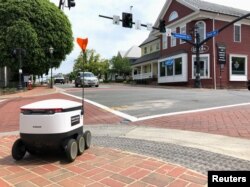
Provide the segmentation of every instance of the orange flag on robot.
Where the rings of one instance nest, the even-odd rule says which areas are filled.
[[[77,38],[77,42],[80,47],[81,48],[83,52],[85,52],[88,42],[88,38],[83,39],[81,38]]]

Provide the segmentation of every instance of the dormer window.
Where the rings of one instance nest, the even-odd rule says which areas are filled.
[[[175,11],[173,11],[170,15],[168,20],[169,22],[174,20],[178,18],[178,13]]]

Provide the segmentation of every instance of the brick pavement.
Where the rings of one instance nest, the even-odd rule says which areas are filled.
[[[209,133],[242,138],[250,139],[250,107],[248,104],[247,106],[233,107],[231,108],[217,109],[209,111],[198,112],[178,115],[161,117],[142,121],[138,121],[130,124],[156,127],[165,128],[185,130],[192,131]]]
[[[118,150],[107,148],[93,146],[82,155],[78,157],[73,163],[65,163],[65,158],[61,155],[49,155],[37,157],[32,156],[27,153],[24,159],[18,162],[14,161],[11,155],[11,150],[13,143],[19,136],[4,136],[0,138],[0,187],[10,186],[25,187],[45,186],[49,187],[56,186],[87,186],[91,187],[106,186],[117,187],[121,186],[136,187],[144,186],[151,187],[166,186],[179,187],[194,187],[205,186],[207,182],[207,177],[198,173],[176,165],[159,160],[144,156]],[[18,131],[19,108],[24,105],[40,100],[57,98],[78,101],[77,99],[58,93],[54,90],[43,87],[39,87],[29,91],[6,96],[1,96],[0,100],[4,98],[9,98],[0,102],[0,132]],[[85,124],[116,124],[123,119],[85,102]]]
[[[6,136],[0,138],[0,186],[3,187],[11,186],[22,187],[31,187],[44,186],[48,187],[57,186],[72,186],[76,187],[80,186],[95,187],[109,186],[114,187],[121,187],[125,186],[130,187],[138,187],[142,186],[153,187],[169,186],[170,187],[198,187],[205,186],[207,182],[207,177],[198,173],[176,165],[159,160],[144,156],[118,150],[93,146],[89,150],[85,150],[84,154],[80,156],[72,163],[66,163],[65,158],[61,155],[32,156],[27,153],[24,159],[18,162],[14,161],[10,155],[11,147],[17,136]]]
[[[52,94],[46,95],[43,94],[44,89],[47,90],[47,88],[42,89],[38,87],[38,90],[34,89],[33,94],[39,94],[39,96],[34,97],[33,95],[31,98],[30,93],[21,93],[24,95],[19,94],[19,97],[8,99],[2,102],[0,102],[0,132],[18,131],[19,127],[19,119],[20,107],[24,105],[32,103],[40,100],[49,99],[64,99],[71,100],[79,102],[82,102],[79,100],[59,93],[55,93],[49,90]],[[115,115],[88,103],[84,103],[85,112],[84,123],[89,125],[100,124],[115,124],[120,123],[123,119]]]
[[[64,163],[63,159],[59,160],[54,158],[36,158],[28,156],[20,162],[14,162],[10,154],[10,149],[17,136],[6,136],[0,138],[0,187],[12,185],[29,187],[34,186],[99,186],[184,186],[188,187],[195,186],[202,186],[206,185],[206,176],[194,172],[180,166],[175,165],[139,155],[135,155],[130,153],[112,149],[97,147],[93,147],[77,159],[74,163],[68,164]],[[164,117],[148,120],[136,122],[132,124],[151,126],[165,128],[170,128],[219,134],[250,139],[250,130],[248,117],[250,113],[250,106],[244,106],[203,112]],[[0,102],[0,132],[18,131],[19,107],[39,100],[59,98],[80,101],[71,97],[59,93],[55,90],[43,87],[39,87],[30,91],[11,95],[13,98]],[[123,119],[85,102],[85,124],[115,124],[120,123]],[[0,98],[10,98],[10,96],[1,96]],[[136,159],[130,162],[131,157]],[[40,95],[35,98],[34,95]]]

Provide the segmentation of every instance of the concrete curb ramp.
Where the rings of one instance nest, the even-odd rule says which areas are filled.
[[[132,126],[120,125],[107,125],[105,126],[101,125],[96,126],[85,126],[85,128],[91,130],[92,134],[96,136],[104,136],[123,137],[127,138],[136,139],[146,140],[159,142],[170,143],[184,146],[188,147],[197,148],[208,151],[238,158],[250,161],[250,140],[219,135],[215,135],[211,134],[197,132],[178,130],[157,128]]]

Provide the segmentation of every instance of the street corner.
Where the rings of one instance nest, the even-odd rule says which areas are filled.
[[[183,167],[169,163],[153,158],[111,148],[101,147],[93,145],[80,156],[72,163],[67,163],[63,155],[39,155],[35,156],[26,154],[23,160],[19,161],[14,161],[11,155],[11,149],[13,142],[19,137],[15,135],[1,137],[0,142],[1,151],[0,152],[0,186],[22,186],[26,187],[35,186],[49,186],[53,185],[60,186],[143,186],[207,186],[207,176],[201,174]]]
[[[0,103],[2,99],[3,100],[15,98],[29,97],[40,96],[54,93],[62,91],[60,89],[54,88],[52,89],[44,85],[44,86],[37,85],[31,89],[26,89],[18,91],[12,92],[7,93],[0,95]]]

